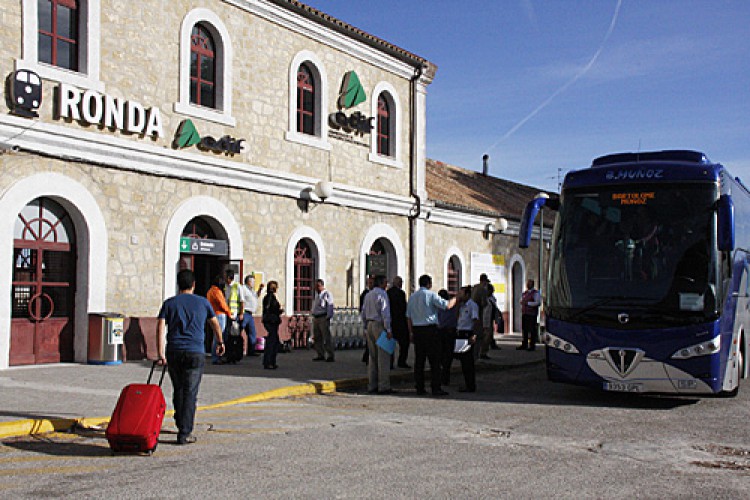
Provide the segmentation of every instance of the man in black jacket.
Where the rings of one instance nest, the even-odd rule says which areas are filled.
[[[391,320],[393,336],[398,341],[399,347],[399,352],[397,366],[401,368],[410,368],[407,362],[410,341],[406,313],[407,302],[405,293],[402,288],[403,282],[402,277],[396,276],[393,280],[392,286],[388,289],[387,294],[389,298],[391,310]]]

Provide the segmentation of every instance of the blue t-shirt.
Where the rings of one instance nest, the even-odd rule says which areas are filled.
[[[167,331],[167,344],[166,348],[167,352],[182,351],[201,353],[205,352],[205,333],[206,321],[216,316],[207,298],[189,293],[183,293],[166,300],[161,307],[158,318],[165,320]]]

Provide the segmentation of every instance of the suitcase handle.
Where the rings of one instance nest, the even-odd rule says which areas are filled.
[[[150,384],[155,369],[158,363],[158,361],[154,361],[153,363],[148,377],[147,384]],[[161,387],[165,376],[167,366],[166,363],[163,367],[162,373],[160,377],[159,383],[159,387]]]

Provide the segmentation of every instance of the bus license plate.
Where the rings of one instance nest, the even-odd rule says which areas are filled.
[[[604,390],[608,391],[621,392],[642,392],[642,384],[635,383],[613,382],[604,382]]]

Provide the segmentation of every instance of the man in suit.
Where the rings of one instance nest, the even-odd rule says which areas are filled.
[[[394,337],[398,342],[399,346],[399,352],[397,366],[401,368],[411,368],[407,363],[410,341],[406,313],[407,304],[406,295],[402,288],[403,286],[403,279],[397,275],[393,281],[392,286],[386,291],[390,301],[392,329]]]

